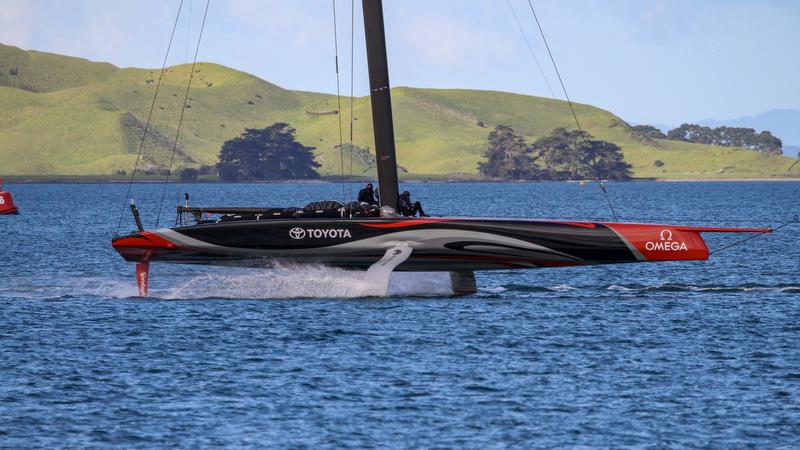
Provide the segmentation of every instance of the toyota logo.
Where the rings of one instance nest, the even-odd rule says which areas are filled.
[[[289,236],[293,239],[299,240],[304,238],[306,236],[306,232],[303,228],[296,227],[289,230]]]

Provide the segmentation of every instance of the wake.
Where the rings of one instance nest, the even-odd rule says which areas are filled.
[[[544,286],[513,284],[502,285],[483,290],[496,293],[511,293],[515,292],[526,293],[557,293],[576,292],[576,294],[588,292],[605,292],[636,293],[640,294],[649,293],[658,293],[662,292],[671,293],[691,292],[728,293],[770,292],[785,293],[800,293],[800,285],[790,284],[767,285],[751,283],[739,285],[702,285],[671,283],[649,285],[643,284],[635,284],[587,285],[573,286],[565,284],[558,284],[551,286]]]
[[[227,299],[353,299],[374,297],[374,286],[366,278],[366,272],[340,269],[321,266],[283,267],[269,269],[246,269],[220,268],[214,271],[191,269],[188,276],[180,276],[174,271],[158,271],[153,274],[149,298],[168,300]],[[730,285],[665,283],[661,284],[545,285],[510,283],[479,288],[478,296],[525,297],[538,294],[546,297],[552,294],[583,296],[590,292],[646,295],[664,293],[705,293],[728,294],[762,292],[800,294],[800,285],[792,283],[771,285],[752,283]],[[18,277],[9,285],[0,287],[0,299],[38,300],[99,299],[123,299],[136,298],[139,293],[132,275],[127,277],[55,276]],[[453,295],[449,274],[444,272],[396,272],[391,275],[387,297],[437,297]]]
[[[375,297],[375,280],[367,280],[365,271],[352,271],[321,266],[283,266],[270,269],[241,269],[221,268],[212,272],[190,269],[188,276],[180,277],[174,273],[154,272],[151,281],[149,298],[171,300],[214,299],[294,299],[298,298],[321,299],[331,298],[348,299]],[[94,277],[45,277],[19,278],[13,287],[0,287],[0,298],[44,300],[79,298],[96,298],[121,299],[137,297],[138,291],[134,276],[124,278]],[[449,296],[453,294],[449,274],[444,272],[394,272],[390,278],[386,297],[427,296]]]

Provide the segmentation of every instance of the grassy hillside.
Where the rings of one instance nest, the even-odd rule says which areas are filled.
[[[20,49],[0,45],[0,175],[106,175],[132,169],[157,81],[159,70],[121,69],[108,64]],[[563,101],[500,92],[398,88],[392,90],[399,164],[414,175],[475,174],[489,132],[498,123],[508,124],[524,132],[531,141],[558,127],[574,128],[571,113]],[[245,73],[215,64],[203,63],[196,67],[177,155],[177,167],[193,167],[215,163],[222,142],[240,134],[245,127],[262,127],[281,120],[297,128],[299,141],[316,148],[324,175],[341,173],[338,126],[336,98],[330,95],[286,90]],[[769,177],[782,175],[792,162],[791,158],[763,155],[750,151],[666,141],[645,141],[633,136],[626,122],[604,110],[586,105],[575,105],[583,126],[594,136],[620,145],[638,177],[685,178]],[[162,85],[145,148],[144,168],[157,169],[168,163],[190,67],[183,65],[169,68]],[[371,111],[368,97],[355,100],[354,144],[372,151]],[[375,174],[365,154],[353,154],[353,175]],[[342,101],[342,119],[347,129],[350,101]],[[345,170],[349,175],[351,155],[345,152]],[[656,168],[655,160],[665,163]]]
[[[120,70],[109,63],[96,63],[83,59],[33,51],[24,51],[15,47],[0,45],[0,86],[9,86],[33,92],[49,92],[67,88],[87,85],[105,80]]]

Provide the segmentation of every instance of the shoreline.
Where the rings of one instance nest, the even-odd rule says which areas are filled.
[[[2,176],[4,183],[29,184],[129,184],[131,180],[125,180],[86,176],[51,176]],[[678,183],[715,182],[800,182],[800,177],[756,177],[754,178],[642,178],[625,181],[604,181],[608,183],[626,183],[649,182]],[[594,183],[596,180],[568,180],[562,181],[540,180],[504,180],[477,178],[420,177],[420,178],[399,179],[401,183],[579,183],[583,182],[587,184]],[[362,183],[375,180],[366,178],[352,179],[323,178],[314,180],[296,179],[240,182],[224,182],[216,180],[202,180],[190,181],[170,180],[169,184],[295,184]],[[165,180],[152,179],[132,181],[136,184],[163,184]]]
[[[766,182],[800,182],[800,177],[793,178],[787,177],[776,177],[772,178],[766,177],[760,177],[756,178],[700,178],[678,179],[655,179],[651,181],[666,182],[745,182],[749,181]]]

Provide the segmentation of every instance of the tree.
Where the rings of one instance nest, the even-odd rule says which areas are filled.
[[[217,175],[217,169],[216,165],[201,165],[199,169],[199,175]]]
[[[194,168],[184,168],[180,173],[180,181],[185,182],[193,182],[197,180],[199,174],[199,170]]]
[[[484,153],[487,160],[478,164],[479,172],[483,175],[494,178],[513,179],[538,179],[540,174],[530,147],[525,142],[525,138],[508,125],[497,125],[488,138],[488,147]]]
[[[286,123],[279,122],[263,129],[245,129],[241,136],[227,141],[222,146],[217,167],[220,178],[225,181],[254,181],[284,179],[299,179],[318,178],[319,174],[315,170],[321,166],[315,160],[314,147],[306,147],[295,140],[295,129]]]
[[[668,137],[659,129],[653,126],[649,125],[638,125],[631,127],[633,134],[639,137],[646,139],[664,139]]]
[[[714,140],[711,128],[693,124],[684,123],[679,127],[669,131],[667,134],[667,139],[681,141],[704,144],[713,145]]]
[[[615,144],[608,142],[596,140],[587,140],[578,147],[579,159],[581,163],[581,168],[579,172],[583,178],[589,178],[611,180],[628,180],[631,178],[630,173],[632,166],[624,161],[624,157],[619,146]]]
[[[543,166],[542,168],[546,177],[553,180],[600,179],[625,180],[630,179],[630,170],[632,166],[626,163],[620,147],[612,143],[593,139],[589,133],[561,128],[556,128],[551,135],[540,139],[532,146]]]
[[[762,131],[757,138],[758,143],[757,148],[759,151],[770,154],[781,155],[783,152],[783,144],[782,140],[772,135],[770,131]]]
[[[557,180],[571,180],[583,178],[580,173],[581,163],[578,152],[582,139],[590,137],[586,132],[582,138],[580,131],[570,131],[564,128],[557,128],[548,136],[540,139],[535,142],[533,147],[539,157],[544,170],[546,179]]]

